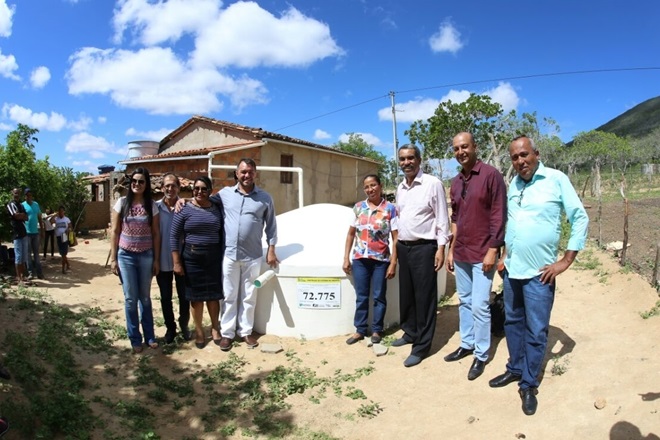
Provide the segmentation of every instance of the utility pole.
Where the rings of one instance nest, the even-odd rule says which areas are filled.
[[[395,92],[390,90],[389,94],[391,101],[392,120],[393,126],[393,159],[394,169],[392,179],[392,183],[396,186],[397,174],[397,170],[396,163],[397,165],[398,145],[397,129],[396,120],[395,97]]]

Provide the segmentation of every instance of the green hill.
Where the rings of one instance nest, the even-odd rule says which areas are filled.
[[[652,131],[660,126],[660,96],[648,100],[636,106],[597,128],[596,130],[613,133],[620,137],[625,137],[640,138],[649,135]]]

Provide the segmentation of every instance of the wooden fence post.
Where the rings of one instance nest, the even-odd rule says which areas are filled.
[[[657,288],[660,284],[659,275],[658,271],[660,263],[660,242],[656,244],[656,256],[655,261],[652,278],[652,282],[653,286]]]

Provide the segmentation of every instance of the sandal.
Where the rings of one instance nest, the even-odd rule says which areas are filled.
[[[156,341],[151,341],[148,345],[150,349],[157,349],[159,346],[158,342]]]
[[[144,348],[140,345],[141,346],[133,346],[132,349],[133,353],[136,354],[142,353]]]

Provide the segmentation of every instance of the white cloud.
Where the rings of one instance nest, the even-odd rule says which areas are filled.
[[[115,32],[114,39],[115,43],[120,43],[125,32],[129,30],[133,33],[136,40],[143,45],[150,46],[170,41],[175,42],[186,33],[194,33],[198,30],[210,25],[213,20],[218,16],[222,3],[218,0],[171,0],[167,2],[150,3],[146,0],[120,0],[115,10],[113,21]]]
[[[461,40],[461,35],[448,18],[440,26],[439,30],[429,38],[429,44],[433,52],[450,52],[454,54],[464,47],[464,44]]]
[[[102,50],[88,47],[80,50],[70,57],[71,66],[66,76],[70,93],[74,95],[89,93],[108,94],[116,104],[126,108],[141,109],[153,114],[184,114],[207,113],[221,110],[224,104],[218,99],[218,95],[227,95],[235,108],[240,109],[249,104],[266,102],[266,90],[262,83],[245,76],[234,78],[223,74],[213,69],[192,69],[178,59],[171,49],[154,47],[140,50],[136,52],[111,49]]]
[[[74,131],[86,131],[91,125],[93,121],[90,117],[83,115],[76,121],[69,121],[67,124],[67,128]]]
[[[331,137],[331,135],[327,132],[323,130],[319,129],[316,129],[313,137],[316,140],[321,140],[330,139]]]
[[[411,123],[417,120],[426,120],[432,116],[441,102],[451,101],[454,103],[461,103],[467,100],[471,93],[476,93],[490,96],[493,101],[499,103],[505,113],[511,110],[515,110],[522,100],[510,83],[500,82],[496,87],[480,92],[471,92],[467,90],[451,90],[439,100],[431,98],[418,97],[413,100],[396,104],[396,115],[397,123],[402,122]],[[391,107],[386,107],[378,110],[378,117],[380,121],[392,121]]]
[[[15,129],[16,127],[13,125],[8,124],[0,122],[0,130],[3,131],[10,131]]]
[[[105,153],[118,154],[122,155],[125,154],[124,149],[119,148],[114,144],[102,137],[92,135],[86,132],[83,132],[72,135],[65,145],[65,152],[74,153],[78,155],[82,154],[86,154],[95,159],[105,157]]]
[[[0,37],[10,37],[12,30],[12,17],[15,11],[15,5],[8,6],[6,0],[0,0]]]
[[[174,130],[167,128],[162,128],[158,130],[145,131],[141,131],[131,127],[124,133],[128,136],[142,140],[150,140],[159,141],[163,139],[163,138]]]
[[[20,80],[20,77],[14,73],[18,69],[18,65],[14,56],[10,54],[11,55],[3,55],[0,48],[0,76],[10,79],[16,80]]]
[[[17,123],[21,123],[40,130],[53,131],[57,132],[61,130],[66,126],[67,122],[66,118],[62,115],[58,113],[52,112],[49,114],[42,112],[35,113],[30,109],[25,108],[18,105],[5,103],[2,108],[2,114],[3,118],[9,119]]]
[[[358,135],[368,144],[375,147],[379,147],[385,144],[376,136],[370,133],[361,133],[357,132],[352,134]],[[345,133],[339,136],[339,142],[349,142],[349,134]]]
[[[98,173],[98,162],[93,162],[89,160],[79,161],[80,160],[75,160],[71,162],[72,166],[76,167],[76,168],[88,171],[94,174]]]
[[[41,89],[48,83],[51,78],[50,72],[48,68],[44,66],[39,66],[33,70],[30,77],[30,81],[33,88],[37,89]]]
[[[97,122],[101,124],[105,124],[107,121],[107,117],[103,116],[99,116],[97,119]]]
[[[514,88],[510,83],[500,82],[497,87],[485,91],[484,94],[490,96],[494,102],[500,103],[505,113],[517,109],[518,105],[520,104],[521,100]]]
[[[280,17],[276,17],[253,2],[238,2],[231,5],[221,13],[215,22],[199,31],[192,63],[202,66],[211,64],[219,67],[233,66],[248,68],[260,66],[303,67],[328,57],[341,57],[346,52],[331,38],[329,26],[312,18],[307,17],[293,7],[289,7]]]
[[[254,2],[236,2],[223,9],[221,0],[171,0],[167,2],[146,0],[118,0],[113,19],[116,43],[121,42],[125,35],[130,35],[134,44],[145,46],[134,51],[115,48],[104,49],[88,47],[79,50],[69,58],[70,68],[66,75],[70,94],[106,94],[120,107],[144,110],[152,114],[177,114],[186,115],[221,111],[226,100],[237,112],[248,105],[268,103],[267,89],[260,80],[239,72],[228,72],[228,68],[250,68],[260,66],[303,67],[328,57],[341,57],[344,53],[331,36],[328,25],[304,15],[291,6],[277,18]],[[193,42],[193,47],[188,53],[157,45],[177,41],[188,34]]]

